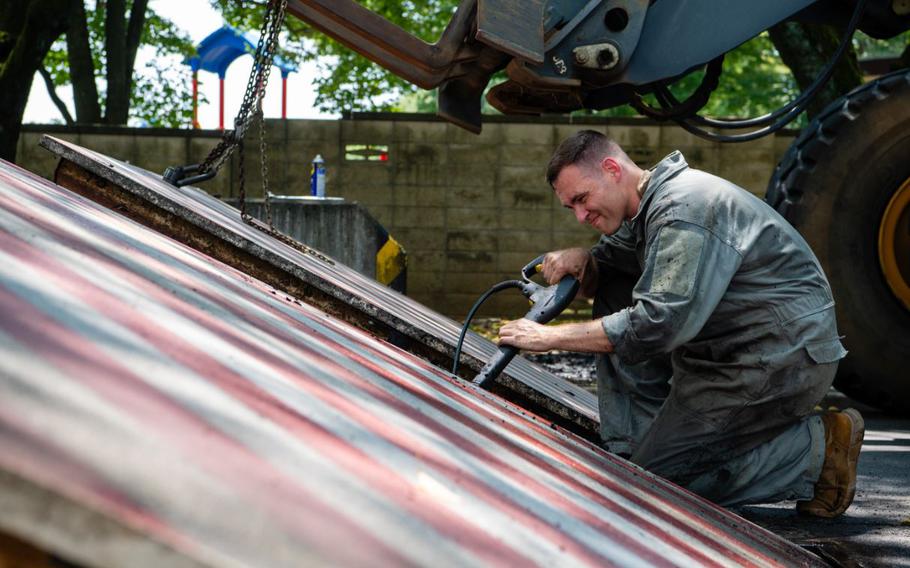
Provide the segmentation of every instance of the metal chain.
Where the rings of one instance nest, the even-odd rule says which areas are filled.
[[[264,207],[266,219],[266,223],[270,226],[272,226],[271,206],[270,199],[271,196],[268,185],[268,163],[266,137],[264,125],[264,117],[261,106],[258,113],[259,125],[260,153],[260,166],[261,172],[262,188],[264,199]]]
[[[269,0],[263,19],[260,36],[254,56],[253,69],[239,110],[234,122],[234,129],[225,131],[220,141],[200,165],[199,169],[201,173],[217,172],[230,157],[239,141],[243,139],[252,120],[251,110],[258,108],[261,104],[271,69],[272,57],[278,44],[278,37],[282,28],[288,0]]]
[[[316,250],[301,243],[277,230],[272,225],[268,176],[267,152],[262,101],[271,70],[272,58],[277,46],[287,7],[287,0],[269,0],[267,5],[259,40],[254,56],[253,71],[250,76],[240,109],[234,121],[234,130],[225,132],[221,140],[200,165],[200,172],[217,172],[230,157],[236,147],[238,154],[240,218],[250,226],[303,253],[314,257],[327,264],[334,265],[334,261]],[[245,164],[244,137],[254,117],[259,120],[260,150],[262,183],[267,224],[262,222],[248,214],[246,210]]]
[[[239,185],[239,201],[241,217],[245,222],[249,217],[246,212],[245,170],[245,160],[244,143],[242,139],[237,142],[238,153]]]
[[[239,194],[241,219],[247,224],[258,230],[303,253],[314,257],[330,265],[336,265],[333,260],[316,250],[298,241],[274,228],[271,222],[271,216],[269,212],[268,217],[268,224],[265,224],[258,219],[250,215],[246,212],[245,171],[244,161],[245,157],[243,140],[242,139],[237,143],[239,168]],[[266,194],[266,200],[268,200],[268,194]]]
[[[268,82],[269,75],[271,71],[271,55],[264,63],[264,75],[257,103],[259,126],[261,179],[267,225],[274,230],[272,223],[270,192],[268,186],[268,164],[267,149],[262,102],[264,94],[264,87]],[[281,0],[277,14],[273,23],[274,27],[268,37],[268,53],[274,53],[277,48],[278,36],[282,26],[288,0]]]

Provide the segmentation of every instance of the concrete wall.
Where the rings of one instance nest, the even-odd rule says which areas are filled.
[[[376,253],[386,240],[382,228],[364,205],[340,200],[306,200],[301,201],[274,199],[270,201],[271,220],[274,227],[298,241],[309,245],[364,275],[376,279]],[[265,222],[267,218],[263,198],[247,199],[246,210],[248,214]],[[239,209],[239,200],[230,198],[227,202]]]
[[[762,194],[775,165],[792,140],[793,133],[780,134],[744,144],[717,144],[703,141],[674,126],[643,120],[541,119],[528,123],[492,116],[478,136],[428,117],[401,115],[358,115],[339,121],[300,120],[267,122],[269,191],[276,194],[301,195],[309,192],[309,163],[318,152],[327,160],[327,194],[362,203],[408,251],[408,294],[441,312],[462,317],[481,292],[497,281],[515,277],[518,269],[537,254],[558,248],[591,245],[598,235],[576,223],[570,212],[561,207],[544,180],[545,163],[560,140],[583,127],[610,133],[641,166],[650,166],[675,148],[682,151],[691,165],[728,178],[755,193]],[[22,135],[18,161],[27,168],[50,177],[55,159],[35,144],[43,131],[158,172],[169,166],[200,161],[217,140],[218,132],[146,129],[99,129],[65,130],[58,127],[29,126]],[[237,156],[219,177],[199,186],[225,198],[239,195]],[[520,315],[528,308],[525,300],[507,292],[489,301],[481,314]],[[353,161],[344,159],[347,144],[381,144],[389,147],[388,161]],[[262,196],[257,142],[254,136],[246,156],[247,196]]]

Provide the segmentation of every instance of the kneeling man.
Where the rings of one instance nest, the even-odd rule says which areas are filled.
[[[582,295],[595,298],[595,308],[608,315],[587,323],[542,326],[522,319],[501,328],[500,343],[535,351],[558,349],[602,353],[597,363],[603,440],[610,451],[629,454],[632,461],[724,506],[799,498],[798,511],[827,518],[843,513],[853,500],[858,456],[864,432],[863,418],[854,410],[812,414],[832,384],[838,361],[846,355],[837,333],[832,292],[821,267],[803,238],[767,204],[734,184],[688,166],[680,152],[670,154],[650,170],[640,170],[615,142],[595,131],[581,131],[556,148],[546,175],[562,205],[604,235],[593,249],[567,249],[547,254],[542,276],[552,284],[568,273],[580,278]],[[631,295],[621,309],[616,300],[623,280],[635,279]]]

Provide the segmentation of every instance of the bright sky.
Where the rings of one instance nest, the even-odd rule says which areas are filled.
[[[150,0],[150,7],[186,31],[195,44],[223,25],[220,14],[210,7],[207,0]],[[310,81],[315,73],[315,65],[307,64],[288,76],[288,118],[329,118],[333,115],[323,115],[313,106],[314,96]],[[225,124],[229,127],[240,105],[252,65],[252,57],[244,56],[234,61],[228,70],[225,82]],[[62,116],[49,97],[43,80],[36,73],[25,112],[24,122],[33,123],[63,122]],[[216,74],[199,71],[200,91],[210,101],[199,108],[199,122],[203,128],[217,128],[219,99],[218,78]],[[278,118],[281,114],[281,84],[280,71],[273,67],[264,104],[265,117]],[[57,88],[58,95],[66,102],[70,112],[74,114],[71,88]],[[137,58],[137,69],[143,66],[143,56],[148,58],[149,54],[140,54]],[[257,32],[259,30],[240,30]]]

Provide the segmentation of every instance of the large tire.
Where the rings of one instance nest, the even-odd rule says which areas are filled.
[[[823,265],[833,290],[839,327],[849,354],[841,363],[835,385],[845,393],[865,403],[904,414],[910,413],[910,220],[910,72],[905,70],[879,78],[858,88],[832,104],[806,128],[785,154],[769,184],[766,200],[780,212],[803,234]]]

